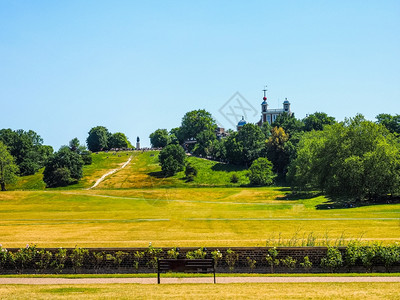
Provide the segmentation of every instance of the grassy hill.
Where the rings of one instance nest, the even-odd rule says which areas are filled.
[[[67,187],[57,188],[57,190],[86,189],[91,187],[103,175],[111,170],[117,169],[127,161],[132,155],[132,162],[127,167],[107,177],[96,189],[120,189],[143,188],[166,187],[231,186],[236,186],[245,185],[250,182],[246,176],[247,172],[245,168],[216,162],[194,157],[188,157],[187,160],[198,170],[198,174],[193,181],[187,182],[183,171],[172,177],[164,177],[159,166],[158,157],[159,151],[149,151],[147,152],[103,152],[96,154],[92,154],[93,160],[92,164],[83,168],[83,178],[76,184]],[[42,178],[43,169],[41,171],[34,175],[21,177],[17,183],[8,187],[9,190],[42,190],[46,188]],[[230,181],[232,174],[236,174],[239,179],[237,183],[231,183]]]
[[[12,187],[14,191],[0,192],[0,225],[2,229],[0,244],[6,247],[20,247],[30,243],[50,247],[98,246],[105,247],[147,246],[150,241],[156,246],[264,246],[268,243],[302,243],[311,235],[321,243],[341,241],[358,238],[388,242],[399,241],[400,204],[379,205],[351,208],[317,209],[330,200],[320,195],[310,195],[303,197],[291,195],[289,189],[277,187],[248,188],[245,169],[193,157],[187,158],[198,170],[198,175],[193,182],[186,182],[183,172],[168,178],[163,177],[158,163],[157,152],[142,152],[101,153],[93,155],[93,164],[84,168],[84,177],[79,183],[65,188],[45,189],[40,173],[22,178]],[[130,164],[107,178],[94,189],[88,190],[102,175],[122,165],[132,156]],[[233,173],[238,174],[239,182],[234,184],[229,181]]]

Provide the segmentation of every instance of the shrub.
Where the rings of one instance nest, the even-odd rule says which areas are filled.
[[[192,181],[193,181],[194,177],[197,176],[198,171],[197,170],[191,163],[187,163],[185,169],[185,173],[187,180]]]
[[[113,259],[114,263],[118,268],[119,270],[121,266],[121,265],[124,260],[128,255],[128,253],[126,252],[121,251],[117,251],[114,256]]]
[[[103,264],[106,258],[106,254],[103,252],[94,252],[96,251],[92,252],[92,255],[94,263],[94,269],[97,274],[100,268]]]
[[[277,260],[278,252],[276,248],[277,247],[273,247],[273,248],[268,249],[268,253],[266,255],[266,260],[268,264],[270,267],[271,273],[274,273],[274,266],[279,266],[280,262],[278,258]]]
[[[53,255],[51,252],[44,250],[46,249],[41,249],[41,250],[37,252],[37,256],[38,260],[35,263],[36,268],[36,272],[42,272],[47,269],[49,267],[53,257]]]
[[[347,246],[345,252],[345,262],[349,269],[353,266],[358,265],[356,264],[361,263],[361,258],[362,260],[364,250],[359,241],[351,241]]]
[[[59,248],[57,252],[55,253],[53,263],[52,261],[51,266],[55,268],[55,272],[57,273],[61,273],[65,266],[65,263],[68,257],[67,254],[67,250],[63,248]]]
[[[150,244],[146,252],[147,257],[148,259],[147,266],[150,268],[155,269],[157,268],[158,260],[161,255],[161,254],[163,251],[162,249],[153,247],[151,244]]]
[[[291,270],[294,270],[296,266],[297,260],[292,258],[291,256],[288,256],[283,259],[281,259],[281,263],[286,267]]]
[[[173,248],[167,251],[167,258],[172,259],[177,259],[179,257],[179,253],[176,247]]]
[[[226,252],[225,260],[228,266],[231,271],[233,270],[236,263],[238,261],[239,255],[234,251],[230,249],[229,248]]]
[[[160,152],[159,157],[160,164],[163,172],[166,176],[173,176],[178,172],[183,170],[185,163],[186,156],[184,151],[182,147],[178,145],[171,144],[167,146]]]
[[[253,162],[249,169],[249,175],[250,183],[253,185],[263,186],[267,185],[271,185],[273,182],[274,177],[275,177],[272,170],[272,163],[266,158],[260,157]]]
[[[246,261],[247,265],[250,269],[252,271],[253,271],[256,265],[256,260],[249,258],[251,257],[246,257]]]
[[[342,255],[338,248],[332,247],[328,247],[327,253],[325,257],[321,259],[321,266],[328,269],[332,272],[344,264],[343,263]]]
[[[391,267],[395,264],[400,262],[400,246],[396,245],[390,245],[385,247],[381,247],[379,250],[378,255],[380,259],[383,263],[387,272],[390,272]]]
[[[363,254],[361,260],[363,265],[366,269],[367,272],[371,272],[372,270],[372,268],[377,259],[377,254],[379,250],[380,246],[376,244],[371,245],[373,246],[369,246],[363,247]]]
[[[206,257],[206,253],[203,249],[202,247],[198,249],[193,251],[188,251],[186,255],[186,258],[191,259],[204,259]]]
[[[214,268],[216,268],[218,264],[218,263],[223,257],[222,253],[217,249],[218,250],[215,250],[211,252],[211,256],[214,260]]]
[[[29,244],[24,248],[19,249],[15,254],[14,252],[14,263],[15,267],[18,272],[18,273],[22,273],[25,268],[29,267],[33,267],[36,254],[36,246],[30,246]]]
[[[301,267],[307,272],[311,269],[313,264],[312,263],[309,259],[308,255],[307,257],[306,255],[304,258],[304,261],[301,263],[300,264]]]
[[[77,270],[82,267],[85,260],[85,258],[87,258],[89,253],[90,252],[86,249],[75,247],[70,256],[70,259],[72,263],[72,267],[73,267],[75,273],[77,273]]]
[[[145,253],[143,252],[136,251],[133,255],[133,260],[134,262],[133,267],[137,270],[138,270],[140,263],[141,259],[144,257]]]
[[[233,183],[238,183],[239,179],[238,175],[235,173],[233,173],[230,178],[230,182]]]

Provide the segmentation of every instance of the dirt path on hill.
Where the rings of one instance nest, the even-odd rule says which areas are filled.
[[[131,162],[132,158],[132,156],[130,156],[128,160],[120,167],[116,169],[114,169],[110,171],[105,174],[95,182],[95,184],[86,190],[94,189],[92,188],[94,188],[102,182],[106,177],[111,175],[120,170],[124,168]]]
[[[400,277],[220,277],[216,276],[216,282],[220,284],[237,283],[320,283],[332,282],[337,283],[362,282],[396,282],[400,283]],[[157,278],[79,278],[75,279],[65,278],[0,278],[0,284],[15,284],[38,285],[55,285],[64,284],[68,285],[75,284],[157,284]],[[190,278],[161,278],[161,284],[177,284],[200,283],[204,283],[213,284],[213,277]]]

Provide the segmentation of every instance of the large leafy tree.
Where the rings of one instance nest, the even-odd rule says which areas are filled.
[[[377,123],[380,124],[384,125],[389,131],[393,133],[400,134],[400,115],[398,114],[394,115],[386,114],[380,114],[375,118],[377,119]]]
[[[88,149],[93,152],[97,152],[106,149],[108,149],[108,141],[111,136],[111,134],[106,127],[102,126],[98,126],[91,128],[91,129],[88,134],[90,134],[89,135],[86,141],[87,143]]]
[[[297,132],[302,132],[304,129],[304,123],[300,120],[297,119],[294,114],[290,114],[285,113],[281,114],[280,114],[272,124],[272,127],[280,127],[284,129],[286,133],[290,135],[290,136],[295,134]]]
[[[108,148],[132,148],[132,146],[125,134],[120,132],[116,132],[118,133],[113,133],[110,137],[108,141]]]
[[[85,146],[80,144],[80,142],[78,138],[74,138],[69,142],[69,146],[68,147],[71,151],[76,153],[80,155],[85,165],[89,165],[92,164],[92,157],[91,152],[87,150]]]
[[[211,131],[215,131],[217,127],[216,123],[211,114],[203,109],[191,111],[185,114],[182,120],[181,125],[181,134],[184,139],[188,139],[195,138],[201,132],[205,130]]]
[[[323,126],[326,125],[331,125],[335,123],[336,122],[334,117],[329,116],[325,113],[321,112],[316,112],[316,113],[309,115],[305,118],[303,120],[304,126],[304,130],[306,131],[319,130],[323,130]]]
[[[225,157],[228,161],[229,163],[239,165],[239,164],[243,164],[243,144],[237,141],[237,137],[238,133],[234,132],[235,133],[232,133],[225,139],[223,144],[225,148]]]
[[[210,130],[204,130],[199,133],[196,137],[196,145],[194,146],[193,153],[196,155],[206,156],[210,156],[212,154],[213,150],[213,146],[215,146],[215,142],[217,139],[214,131]]]
[[[61,148],[58,152],[51,156],[46,164],[45,169],[43,173],[43,180],[46,184],[47,187],[52,187],[65,186],[69,184],[74,183],[81,179],[83,174],[82,169],[84,162],[79,154],[71,150],[66,146]]]
[[[17,166],[14,162],[14,158],[13,157],[8,151],[6,146],[0,141],[0,183],[1,191],[5,191],[6,189],[6,184],[12,183],[12,182],[16,180],[17,176],[16,175],[18,171],[18,167]]]
[[[272,169],[272,163],[266,158],[260,157],[253,162],[249,169],[249,175],[250,183],[253,185],[257,185],[261,186],[270,185],[273,183],[274,175]]]
[[[149,136],[152,147],[158,148],[167,146],[171,141],[171,138],[167,130],[168,129],[157,129],[157,130],[150,134],[150,136]]]
[[[265,136],[261,129],[257,126],[249,123],[243,126],[238,133],[237,138],[238,143],[242,144],[242,154],[243,164],[249,165],[256,159],[261,156],[263,151],[265,147]]]
[[[163,173],[167,176],[173,176],[178,172],[183,170],[185,165],[186,154],[182,147],[176,144],[171,144],[163,148],[159,155],[159,159],[160,163]]]
[[[294,187],[305,189],[310,188],[317,188],[331,195],[345,196],[357,199],[374,199],[391,194],[399,193],[400,179],[400,147],[394,135],[387,130],[384,126],[365,120],[363,116],[358,115],[354,118],[348,119],[342,123],[326,126],[323,131],[306,133],[300,141],[296,159],[292,162],[289,173]]]
[[[274,166],[274,170],[278,175],[282,179],[286,173],[290,160],[290,152],[291,148],[288,146],[289,136],[282,127],[275,127],[271,130],[271,134],[267,141],[266,145],[267,149],[267,156]]]
[[[16,165],[17,163],[21,175],[31,175],[33,174],[43,167],[47,159],[53,152],[53,147],[42,145],[43,139],[35,132],[31,130],[27,131],[21,130],[2,129],[0,132],[0,139],[7,147],[10,153],[15,159]]]

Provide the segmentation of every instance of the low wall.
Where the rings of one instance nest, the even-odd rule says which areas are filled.
[[[77,271],[79,273],[150,273],[157,271],[149,265],[150,256],[147,253],[148,248],[84,248],[89,251],[89,255],[85,257],[83,264]],[[270,273],[271,269],[266,260],[266,256],[270,247],[208,247],[202,249],[207,253],[205,258],[211,258],[211,252],[216,250],[220,251],[223,257],[218,263],[216,272],[231,273]],[[277,259],[283,259],[289,256],[297,261],[295,268],[291,270],[281,264],[278,266],[274,267],[274,273],[305,273],[305,269],[300,266],[300,263],[304,261],[304,257],[308,256],[313,265],[308,272],[313,273],[327,272],[327,270],[320,267],[321,259],[326,256],[327,251],[327,247],[277,247],[278,254]],[[26,273],[55,273],[54,267],[48,267],[39,271],[35,269],[35,260],[22,269],[8,264],[0,265],[0,273],[9,274],[21,272]],[[238,255],[238,259],[233,270],[230,270],[225,260],[228,248],[232,250]],[[65,263],[62,273],[66,274],[75,272],[70,256],[74,248],[66,248],[69,256]],[[342,267],[336,272],[366,272],[365,268],[361,266],[355,266],[351,267]],[[176,250],[179,252],[178,258],[186,258],[186,253],[199,249],[198,247],[183,247]],[[117,252],[124,252],[125,254],[120,264],[116,263],[111,257],[115,257]],[[145,253],[135,269],[135,264],[134,253],[141,252]],[[104,258],[100,263],[95,261],[93,253],[104,253]],[[385,272],[384,265],[377,265],[372,268],[372,272]],[[167,251],[172,248],[156,248],[163,250],[158,257],[167,258]],[[247,260],[248,257],[256,261],[254,269],[250,269]],[[391,268],[391,272],[400,272],[400,261]],[[54,257],[59,248],[46,248],[45,250],[52,252]],[[7,250],[14,253],[20,250],[19,248],[8,248]],[[343,255],[346,248],[339,248]]]

